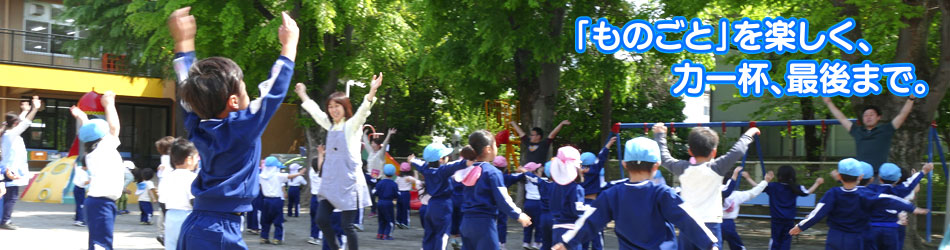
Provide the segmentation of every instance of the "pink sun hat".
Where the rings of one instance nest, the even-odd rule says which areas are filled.
[[[558,148],[558,153],[556,157],[552,159],[551,164],[551,170],[550,170],[553,180],[560,185],[567,185],[574,181],[578,175],[578,170],[581,166],[580,153],[576,148],[569,146]]]

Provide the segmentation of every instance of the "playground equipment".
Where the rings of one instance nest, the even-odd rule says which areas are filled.
[[[74,203],[75,199],[72,192],[74,186],[72,180],[74,173],[74,164],[80,152],[78,137],[74,140],[66,157],[59,159],[48,164],[41,170],[39,174],[35,175],[28,186],[24,190],[21,199],[27,202],[66,203]],[[82,96],[76,105],[88,115],[95,116],[100,116],[104,115],[104,108],[101,104],[101,94],[91,91]],[[127,188],[133,192],[137,189],[135,183],[131,183]],[[137,199],[130,198],[127,203],[137,203]]]
[[[674,133],[676,128],[680,128],[699,127],[704,126],[712,128],[719,127],[724,131],[728,127],[752,127],[783,126],[787,127],[796,126],[821,126],[823,131],[827,129],[827,126],[841,124],[836,120],[788,120],[784,121],[776,121],[720,122],[698,123],[675,123],[673,122],[665,123],[670,129],[670,134]],[[947,167],[939,137],[936,129],[937,123],[934,121],[931,126],[928,138],[928,160],[933,163],[934,150],[938,152],[943,167],[944,177],[949,176]],[[621,123],[619,122],[614,124],[611,130],[612,134],[618,136],[618,141],[622,141],[620,137],[620,131],[623,129],[643,129],[647,134],[655,123]],[[932,210],[932,181],[933,171],[927,175],[928,182],[927,187],[927,209]],[[932,222],[932,212],[928,212],[926,216],[926,241],[931,242]],[[754,137],[759,159],[763,174],[765,173],[764,164],[761,147],[758,136]],[[622,159],[622,146],[618,152],[618,159]],[[746,158],[744,155],[741,165],[745,166]],[[950,214],[950,207],[948,207],[948,214]],[[851,122],[857,122],[853,118]],[[621,170],[621,176],[625,175]],[[945,227],[945,231],[949,231]]]
[[[519,153],[520,143],[520,137],[511,138],[511,132],[514,128],[511,127],[510,122],[515,121],[520,117],[520,106],[518,101],[492,100],[486,100],[484,104],[486,119],[486,128],[490,130],[500,128],[500,132],[496,133],[495,138],[497,146],[505,145],[503,155],[509,163],[515,164],[509,164],[509,168],[513,169],[520,166]]]

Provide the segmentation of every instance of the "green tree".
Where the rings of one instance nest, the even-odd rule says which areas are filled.
[[[382,130],[392,126],[406,126],[398,136],[416,136],[428,134],[435,122],[427,111],[436,108],[428,101],[435,96],[439,88],[431,80],[405,74],[405,69],[413,54],[418,35],[415,31],[415,15],[409,12],[408,3],[401,1],[339,0],[331,1],[302,0],[288,1],[261,0],[247,1],[199,1],[177,0],[147,1],[82,1],[66,0],[67,11],[62,18],[74,18],[80,27],[87,30],[89,39],[78,40],[69,47],[75,56],[98,56],[99,52],[126,55],[129,74],[137,74],[158,64],[170,78],[171,40],[164,24],[167,17],[174,9],[186,6],[192,6],[191,14],[199,21],[196,49],[199,58],[211,56],[224,56],[232,59],[245,70],[245,81],[251,83],[263,80],[279,49],[275,31],[281,22],[275,13],[288,10],[297,21],[301,30],[294,80],[308,85],[315,100],[323,107],[326,98],[332,91],[342,91],[349,80],[368,81],[368,76],[378,72],[385,72],[384,86],[370,122]],[[322,143],[324,135],[308,116],[301,116],[300,124],[305,127],[308,144],[312,147]],[[352,87],[351,95],[354,106],[358,105],[367,89]],[[402,148],[406,140],[393,140],[394,148]],[[288,101],[292,102],[297,98],[289,93]],[[249,92],[254,96],[256,88],[250,87]]]
[[[708,3],[702,12],[705,20],[716,20],[722,16],[733,20],[743,17],[758,19],[768,16],[801,17],[808,19],[811,25],[811,36],[819,30],[824,30],[847,17],[854,18],[858,25],[844,36],[850,39],[864,38],[875,48],[871,55],[847,54],[834,47],[828,47],[821,52],[812,55],[800,54],[767,54],[729,56],[726,61],[733,62],[743,59],[771,60],[774,65],[785,65],[789,59],[832,59],[839,58],[854,64],[867,60],[879,63],[913,63],[916,67],[917,78],[929,82],[930,92],[927,97],[915,103],[914,108],[907,120],[894,136],[889,160],[899,165],[919,168],[925,152],[927,129],[945,98],[950,84],[950,38],[950,1],[925,0],[921,1],[876,0],[862,1],[833,0],[827,1],[766,1],[722,0]],[[820,117],[828,111],[814,98],[787,98],[761,98],[764,104],[757,114],[764,116],[775,114],[788,117],[788,113],[780,115],[790,107],[799,107],[801,117]],[[854,97],[836,101],[838,105],[847,103],[854,118],[865,105],[875,105],[882,109],[883,120],[889,120],[897,114],[905,99],[891,95],[885,90],[882,94],[863,97]],[[914,240],[905,241],[908,249],[922,248],[921,235],[915,230],[909,230],[907,236]],[[770,74],[775,81],[783,83],[784,67],[774,67]],[[815,141],[810,141],[806,130],[806,148],[815,148]],[[912,216],[909,228],[915,228],[916,221]]]

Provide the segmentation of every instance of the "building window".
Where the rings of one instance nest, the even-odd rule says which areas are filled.
[[[139,167],[149,167],[154,168],[160,161],[160,156],[154,146],[154,142],[160,138],[170,134],[170,109],[165,106],[130,104],[117,104],[117,109],[120,119],[121,128],[120,139],[121,144],[117,149],[124,158],[132,161]],[[76,137],[77,125],[68,108],[76,104],[76,100],[67,100],[47,98],[42,98],[46,108],[37,113],[32,126],[22,135],[27,148],[36,149],[55,150],[61,152],[68,152]]]
[[[74,20],[70,19],[62,20],[56,20],[63,12],[63,7],[62,5],[39,2],[27,2],[24,6],[24,30],[28,33],[24,40],[24,45],[23,50],[29,52],[61,54],[67,54],[64,47],[65,42],[76,39],[80,37],[80,32],[74,25]]]

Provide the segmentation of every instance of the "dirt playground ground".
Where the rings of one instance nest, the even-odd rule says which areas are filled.
[[[17,230],[0,230],[0,241],[4,242],[4,249],[86,249],[87,239],[86,228],[72,225],[74,210],[72,204],[58,204],[17,202],[12,221],[21,228]],[[161,245],[156,241],[157,229],[155,225],[140,225],[138,206],[130,203],[129,208],[133,213],[118,216],[115,226],[114,245],[115,249],[162,249]],[[419,223],[418,213],[413,210],[410,229],[396,229],[392,236],[396,239],[392,241],[376,240],[377,221],[375,217],[366,217],[364,224],[365,231],[359,233],[360,249],[413,250],[420,249],[423,232]],[[288,218],[284,225],[285,229],[285,245],[262,245],[259,240],[260,236],[245,233],[244,238],[250,249],[320,249],[321,246],[310,245],[305,241],[309,235],[309,211],[302,209],[300,217]],[[740,218],[737,222],[739,232],[748,249],[768,249],[770,228],[767,220],[745,219]],[[823,249],[824,234],[827,230],[823,222],[798,238],[793,244],[793,249]],[[522,228],[516,224],[514,220],[510,220],[506,248],[513,250],[521,249]],[[617,239],[611,228],[605,231],[605,249],[617,249]]]

